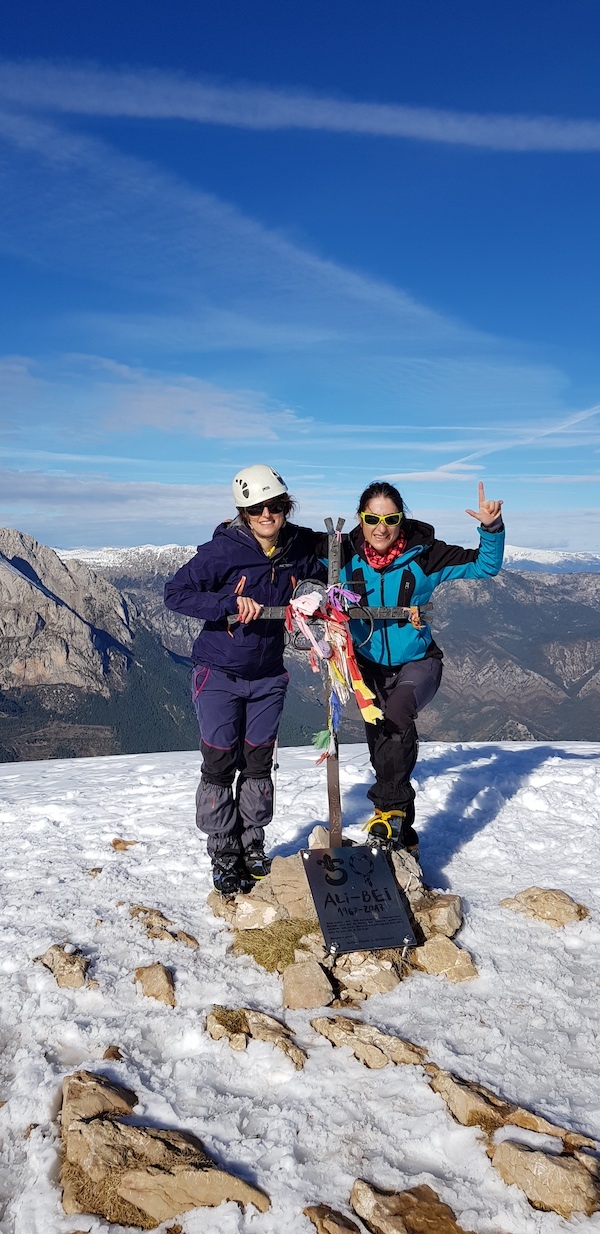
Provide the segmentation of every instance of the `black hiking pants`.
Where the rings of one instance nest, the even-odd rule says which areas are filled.
[[[360,666],[365,682],[375,694],[377,703],[383,712],[385,718],[376,724],[365,724],[371,760],[376,778],[367,795],[378,810],[385,811],[399,809],[406,809],[406,825],[411,826],[414,819],[414,791],[410,779],[418,756],[418,736],[415,722],[419,713],[434,697],[440,685],[442,676],[442,660],[434,657],[408,663],[396,668],[386,668],[361,660]]]

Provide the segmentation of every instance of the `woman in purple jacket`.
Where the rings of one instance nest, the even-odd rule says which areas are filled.
[[[261,620],[262,606],[282,606],[290,600],[296,583],[319,572],[314,549],[315,533],[286,521],[295,505],[281,476],[267,465],[258,464],[243,469],[234,477],[233,492],[238,516],[217,526],[211,541],[199,546],[196,554],[165,586],[165,604],[172,610],[205,622],[193,648],[193,698],[201,734],[202,770],[196,797],[197,828],[206,833],[216,889],[228,896],[269,873],[270,863],[264,852],[264,829],[273,814],[273,786],[271,775],[273,752],[289,677],[283,665],[284,633],[283,622]],[[236,624],[227,624],[232,614],[238,618]],[[234,797],[233,783],[238,773]]]

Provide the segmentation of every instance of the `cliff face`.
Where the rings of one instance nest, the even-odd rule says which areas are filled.
[[[70,685],[109,696],[110,690],[121,687],[131,656],[132,634],[128,605],[116,589],[81,562],[63,563],[56,553],[23,533],[8,529],[0,529],[0,689],[50,685]]]
[[[64,563],[54,551],[16,530],[0,529],[0,761],[61,756],[125,753],[157,749],[191,748],[196,734],[187,709],[187,669],[175,660],[133,606],[112,584],[75,559]]]

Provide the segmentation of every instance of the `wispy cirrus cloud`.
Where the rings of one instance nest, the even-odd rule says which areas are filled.
[[[175,375],[119,363],[101,356],[77,355],[57,358],[45,365],[22,357],[0,360],[0,395],[12,439],[19,428],[25,430],[28,442],[31,426],[52,427],[52,433],[66,431],[70,440],[84,440],[108,434],[134,434],[144,428],[157,429],[166,434],[180,433],[209,440],[276,441],[293,431],[298,434],[308,431],[311,423],[259,391],[224,388],[181,372]]]
[[[148,70],[108,70],[92,65],[75,66],[36,61],[0,64],[0,97],[19,107],[93,116],[175,119],[199,123],[267,131],[297,129],[400,138],[504,151],[592,152],[600,150],[600,119],[563,119],[558,117],[468,113],[449,110],[350,100],[245,83],[230,85]]]

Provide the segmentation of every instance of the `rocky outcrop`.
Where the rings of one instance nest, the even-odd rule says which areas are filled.
[[[424,1049],[396,1036],[384,1032],[370,1024],[343,1016],[317,1018],[311,1021],[312,1028],[337,1047],[348,1046],[356,1058],[370,1068],[379,1069],[390,1063],[398,1065],[407,1064],[417,1065],[422,1063],[426,1056]]]
[[[444,976],[449,980],[456,983],[471,979],[477,976],[477,970],[471,957],[467,951],[460,948],[448,938],[443,936],[430,937],[423,945],[410,950],[407,961],[415,968],[430,974]]]
[[[63,563],[56,553],[20,532],[0,528],[0,689],[57,685],[75,686],[105,695],[123,679],[131,651],[132,634],[128,606],[117,590],[80,562]]]
[[[63,561],[54,551],[19,531],[0,529],[0,762],[58,757],[94,756],[165,749],[194,748],[197,724],[190,708],[186,666],[171,657],[130,599],[85,564],[74,559]]]
[[[122,1117],[131,1114],[137,1102],[136,1094],[88,1071],[65,1078],[61,1119],[63,1208],[68,1215],[79,1213],[98,1214],[117,1224],[152,1230],[165,1221],[199,1206],[216,1206],[229,1199],[243,1205],[252,1204],[262,1213],[269,1208],[270,1202],[265,1193],[217,1166],[196,1137],[188,1133],[141,1125],[134,1126],[121,1121]]]
[[[398,962],[389,958],[385,952],[357,951],[337,956],[332,972],[337,982],[341,985],[347,996],[355,1001],[361,1002],[373,995],[387,993],[398,985],[402,977],[402,971]]]
[[[158,909],[140,905],[132,905],[129,910],[131,916],[141,921],[149,938],[172,942],[179,941],[194,949],[199,946],[198,941],[194,936],[180,929],[172,928],[173,923]]]
[[[333,1001],[335,994],[331,983],[324,970],[315,959],[307,956],[306,960],[288,966],[283,972],[283,1000],[284,1006],[292,1010],[303,1009],[311,1009],[329,1005]]]
[[[315,916],[315,909],[301,853],[274,858],[271,871],[251,892],[228,900],[211,891],[207,902],[217,916],[222,916],[235,931],[234,949],[254,956],[258,963],[269,970],[282,972],[284,977],[283,1006],[294,1009],[328,1006],[338,997],[338,1005],[357,1006],[370,996],[393,990],[412,968],[445,976],[456,983],[477,975],[470,955],[449,940],[463,922],[460,896],[431,891],[424,886],[421,867],[412,855],[403,850],[392,855],[395,878],[409,905],[418,936],[426,940],[404,959],[401,948],[379,951],[357,950],[332,957],[327,955],[323,936]],[[317,826],[307,840],[309,848],[320,847],[330,839],[325,828]],[[288,954],[293,945],[293,960]]]
[[[86,974],[90,963],[89,959],[76,950],[68,952],[63,945],[54,944],[39,959],[42,964],[52,972],[58,986],[65,988],[78,989],[86,985]]]
[[[172,1007],[176,1007],[174,979],[171,971],[159,962],[150,965],[136,968],[135,973],[135,979],[140,985],[144,995],[162,1002],[166,1005]]]
[[[458,1224],[451,1208],[443,1202],[431,1187],[423,1185],[394,1193],[384,1192],[362,1180],[357,1180],[352,1188],[351,1206],[372,1234],[450,1234],[475,1234]]]
[[[358,1226],[348,1217],[324,1204],[304,1207],[303,1212],[315,1226],[317,1234],[360,1234]]]
[[[491,1090],[473,1081],[464,1079],[440,1068],[431,1062],[425,1066],[431,1088],[442,1097],[453,1117],[463,1126],[478,1126],[489,1135],[506,1126],[516,1126],[562,1140],[566,1150],[570,1152],[584,1148],[595,1149],[595,1140],[552,1123],[543,1117],[501,1098]]]
[[[275,1018],[249,1008],[229,1009],[215,1004],[207,1017],[206,1025],[209,1035],[215,1040],[226,1038],[234,1050],[245,1050],[250,1039],[268,1042],[281,1050],[293,1063],[297,1070],[302,1069],[307,1059],[306,1053],[294,1042],[291,1030]]]
[[[560,890],[543,888],[532,886],[518,893],[513,897],[509,897],[500,901],[500,905],[533,919],[544,922],[557,928],[583,920],[589,915],[589,910],[583,905],[575,901],[566,893]]]
[[[492,1163],[506,1184],[519,1186],[533,1206],[544,1211],[553,1211],[567,1219],[580,1212],[588,1216],[600,1209],[600,1186],[589,1169],[573,1156],[560,1155],[532,1149],[520,1143],[504,1140],[495,1149],[492,1155]]]

